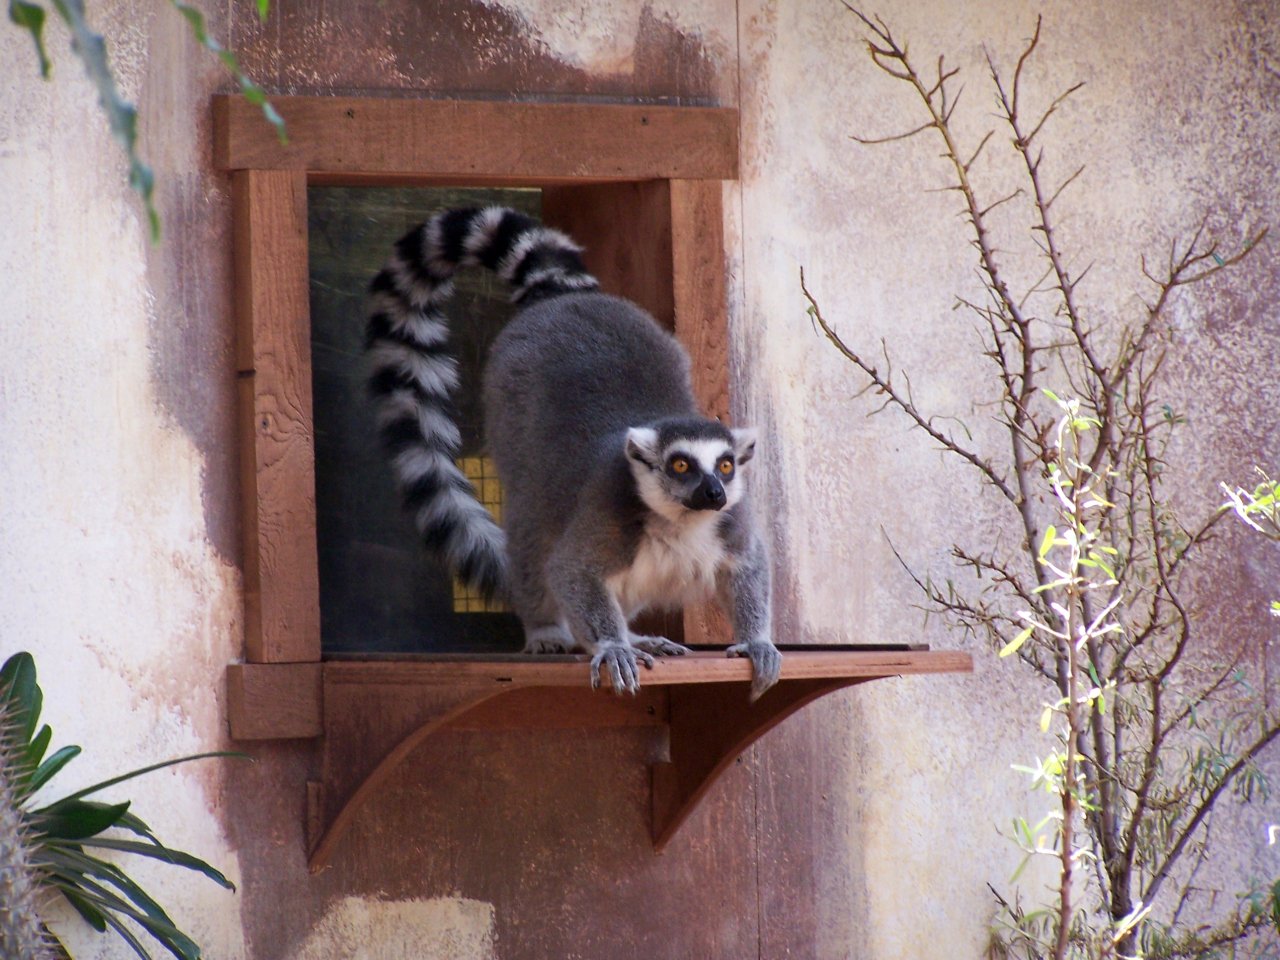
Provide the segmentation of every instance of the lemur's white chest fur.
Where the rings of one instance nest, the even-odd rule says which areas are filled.
[[[722,513],[689,515],[675,523],[657,515],[650,518],[632,564],[627,569],[607,577],[606,581],[628,620],[645,609],[673,609],[689,604],[704,602],[714,596],[717,575],[727,558],[719,532]]]

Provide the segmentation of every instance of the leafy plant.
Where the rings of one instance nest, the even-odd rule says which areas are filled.
[[[1209,958],[1251,942],[1259,955],[1277,955],[1260,934],[1280,927],[1280,883],[1255,885],[1224,913],[1196,880],[1208,853],[1214,811],[1226,796],[1249,802],[1270,795],[1257,758],[1280,737],[1280,713],[1252,688],[1239,657],[1212,662],[1214,627],[1191,604],[1185,580],[1226,510],[1186,523],[1165,487],[1169,440],[1185,421],[1159,397],[1169,337],[1167,314],[1182,290],[1232,268],[1262,243],[1266,230],[1247,233],[1236,251],[1224,251],[1202,224],[1158,264],[1141,263],[1152,288],[1136,315],[1107,327],[1092,321],[1077,293],[1089,267],[1078,271],[1055,230],[1061,201],[1083,166],[1052,182],[1043,141],[1048,123],[1081,85],[1072,86],[1032,114],[1023,71],[1040,43],[1040,23],[1009,76],[987,55],[997,115],[1023,186],[986,198],[979,181],[995,129],[966,147],[950,123],[959,98],[957,73],[940,57],[926,76],[885,23],[849,7],[865,29],[870,58],[884,73],[911,89],[922,108],[921,122],[904,133],[855,141],[874,145],[936,136],[976,254],[985,296],[957,301],[976,322],[1002,441],[994,450],[916,405],[906,376],[867,358],[838,335],[800,275],[812,320],[885,403],[979,475],[1017,533],[1011,540],[954,545],[953,558],[976,585],[910,573],[932,611],[1020,663],[1047,686],[1039,726],[1054,742],[1048,754],[1021,768],[1052,805],[1040,823],[1014,822],[1014,835],[1029,858],[1052,857],[1059,874],[1052,901],[1045,909],[1024,910],[1019,896],[996,895],[1000,912],[996,954],[1018,958],[1119,957]],[[1002,259],[1017,237],[996,236],[995,209],[1024,214],[1039,276],[1015,277]],[[1261,524],[1274,503],[1275,486],[1241,498],[1242,517]]]
[[[71,50],[81,61],[99,96],[99,102],[106,116],[113,135],[124,150],[129,163],[129,184],[143,198],[153,242],[158,241],[161,227],[159,215],[153,204],[154,173],[137,152],[137,112],[134,106],[122,98],[108,64],[105,39],[89,27],[83,0],[49,0],[49,4],[71,31]],[[262,89],[243,73],[233,52],[225,48],[208,33],[202,12],[196,7],[181,0],[170,0],[171,4],[186,21],[196,41],[220,61],[237,82],[245,99],[261,109],[265,118],[275,127],[282,142],[286,141],[284,121],[267,99]],[[30,33],[33,39],[41,75],[45,79],[50,78],[52,66],[44,42],[44,28],[49,14],[41,3],[30,0],[9,0],[9,18],[12,23]],[[258,16],[265,21],[271,0],[257,0]]]
[[[223,752],[202,753],[143,767],[80,789],[50,803],[36,805],[35,795],[82,752],[79,746],[66,746],[46,755],[53,736],[50,726],[39,724],[44,697],[37,680],[34,658],[24,651],[11,656],[0,669],[0,752],[0,799],[12,805],[0,812],[0,851],[20,849],[21,856],[6,856],[6,862],[27,864],[29,879],[38,888],[59,893],[89,925],[99,932],[114,931],[144,960],[151,956],[132,925],[136,924],[179,960],[198,960],[201,948],[177,927],[166,911],[129,876],[124,867],[98,856],[99,851],[114,855],[139,856],[195,871],[231,891],[234,887],[221,872],[191,854],[165,846],[126,801],[113,803],[88,799],[103,790],[151,772],[197,759],[243,755]]]

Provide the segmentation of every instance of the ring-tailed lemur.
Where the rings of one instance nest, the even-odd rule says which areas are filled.
[[[638,663],[652,667],[654,654],[684,654],[687,649],[664,638],[637,636],[627,624],[644,609],[672,608],[716,595],[731,617],[736,641],[727,652],[752,660],[754,698],[778,680],[781,658],[770,638],[770,572],[766,551],[749,518],[741,473],[756,449],[753,431],[731,429],[699,414],[692,394],[689,358],[677,341],[634,303],[600,293],[571,239],[514,210],[490,208],[447,210],[400,239],[389,262],[372,282],[366,346],[372,362],[369,386],[376,403],[379,427],[403,496],[426,545],[462,580],[487,593],[506,593],[525,630],[527,652],[562,652],[578,647],[590,653],[593,687],[605,667],[616,692],[638,690]],[[492,345],[483,376],[486,441],[504,488],[505,537],[455,463],[460,438],[449,401],[458,379],[442,308],[459,265],[482,264],[512,284],[518,311]]]

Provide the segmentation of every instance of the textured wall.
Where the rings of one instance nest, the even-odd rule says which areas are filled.
[[[922,141],[863,147],[848,138],[896,134],[922,123],[917,101],[869,62],[854,19],[837,4],[747,4],[740,8],[743,141],[740,359],[747,403],[774,421],[785,619],[814,639],[923,639],[936,645],[964,644],[912,610],[916,592],[889,550],[889,539],[918,571],[965,582],[946,557],[952,542],[989,543],[1012,524],[982,492],[973,471],[943,455],[893,411],[868,419],[879,398],[853,396],[862,383],[807,322],[798,290],[798,269],[848,341],[877,360],[882,338],[921,407],[965,421],[982,449],[1000,452],[988,422],[992,392],[971,320],[952,309],[956,296],[982,297],[957,195],[930,191],[950,183],[937,144]],[[1044,12],[1042,51],[1028,73],[1039,106],[1077,80],[1087,82],[1045,134],[1047,176],[1057,183],[1084,161],[1088,167],[1057,210],[1075,271],[1096,264],[1079,294],[1089,315],[1105,322],[1141,311],[1141,254],[1162,255],[1172,237],[1189,235],[1203,215],[1229,242],[1279,215],[1273,142],[1280,131],[1280,36],[1274,6],[1258,4],[952,4],[913,2],[878,7],[921,65],[931,68],[940,53],[962,71],[966,89],[954,123],[971,150],[994,121],[982,47],[1008,71]],[[833,813],[849,827],[861,871],[839,895],[848,903],[841,936],[819,956],[918,957],[979,955],[992,905],[984,883],[1004,884],[1016,865],[1015,847],[996,833],[1016,813],[1044,810],[1008,766],[1046,752],[1034,726],[1041,693],[1027,689],[1019,668],[978,647],[972,679],[873,684],[806,722],[844,724],[846,738],[826,742],[848,771]],[[1217,483],[1275,458],[1275,355],[1280,277],[1273,242],[1227,280],[1191,292],[1175,312],[1167,397],[1192,422],[1171,461],[1192,514],[1203,516],[1218,500]],[[1274,628],[1262,612],[1278,570],[1274,548],[1238,537],[1209,564],[1215,580],[1197,599],[1222,623],[1221,646],[1244,642],[1260,663]],[[1265,844],[1266,808],[1222,817],[1236,836],[1216,858],[1240,871],[1224,887],[1239,890],[1241,875],[1275,876],[1280,860]],[[1016,155],[1000,135],[974,170],[988,202],[1007,194]],[[1037,274],[1012,252],[1026,237],[1027,207],[1011,203],[997,219],[997,245],[1028,286]],[[776,754],[796,731],[784,729],[766,749]]]
[[[898,957],[979,956],[992,906],[984,884],[1007,879],[1017,854],[996,832],[1015,812],[1038,810],[1008,766],[1037,750],[1034,704],[1018,705],[1018,671],[978,650],[975,676],[878,682],[831,698],[777,729],[732,772],[663,859],[644,853],[644,743],[629,735],[506,743],[460,737],[401,779],[396,803],[372,804],[348,841],[347,859],[317,879],[304,874],[301,832],[303,785],[315,761],[306,744],[255,745],[256,765],[209,764],[158,774],[129,790],[161,835],[222,865],[242,886],[234,898],[207,883],[145,869],[173,913],[214,958],[627,956]],[[972,258],[951,196],[927,192],[946,176],[929,149],[856,146],[847,135],[901,129],[911,105],[861,52],[851,17],[836,3],[463,3],[407,3],[287,4],[260,28],[246,3],[214,21],[268,87],[282,91],[594,96],[738,104],[742,112],[743,180],[729,191],[736,404],[767,438],[757,481],[776,534],[780,637],[789,640],[920,640],[953,647],[964,642],[921,620],[884,534],[918,567],[941,573],[953,539],[994,534],[1000,522],[973,480],[890,413],[872,419],[849,368],[810,330],[799,291],[799,267],[842,332],[869,348],[885,338],[922,401],[983,427],[972,331],[950,308],[957,292],[974,292]],[[0,29],[0,277],[0,655],[22,647],[36,651],[57,740],[86,746],[66,778],[76,784],[161,757],[225,745],[221,674],[240,644],[227,185],[208,168],[208,93],[226,87],[165,4],[113,2],[93,5],[126,91],[142,106],[145,151],[157,170],[165,243],[153,249],[90,90],[54,25],[55,81],[39,81],[27,37]],[[1203,214],[1229,237],[1251,222],[1280,222],[1275,144],[1280,138],[1280,28],[1271,5],[1226,2],[1110,4],[1100,1],[1047,7],[1043,56],[1032,75],[1042,96],[1078,79],[1088,81],[1048,140],[1054,170],[1089,162],[1071,200],[1063,238],[1096,264],[1083,296],[1100,317],[1138,307],[1139,255],[1188,232]],[[1171,383],[1193,423],[1178,457],[1185,495],[1212,503],[1218,480],[1241,477],[1276,451],[1277,256],[1266,248],[1229,281],[1197,291],[1177,313]],[[893,5],[891,22],[924,61],[942,51],[971,78],[957,125],[972,138],[989,122],[980,44],[1010,64],[1042,5],[915,0]],[[1269,627],[1252,615],[1278,573],[1273,552],[1249,541],[1222,553],[1219,580],[1239,587],[1204,590],[1206,608],[1223,615],[1223,636],[1261,646]],[[1276,874],[1261,809],[1221,820],[1237,870]],[[125,957],[66,923],[76,956]],[[502,769],[542,783],[531,793],[484,758],[505,749],[528,759]],[[1011,151],[992,148],[990,173],[1000,182]]]

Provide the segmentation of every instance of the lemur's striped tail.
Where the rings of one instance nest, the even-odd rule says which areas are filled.
[[[481,265],[494,271],[514,286],[513,302],[520,303],[563,293],[596,289],[599,283],[584,268],[579,249],[569,238],[512,209],[497,208],[448,210],[408,233],[396,245],[394,255],[371,283],[371,304],[365,347],[371,361],[369,390],[375,400],[380,434],[394,469],[406,509],[412,514],[426,546],[464,582],[490,597],[506,588],[505,535],[476,497],[474,489],[455,461],[461,442],[450,397],[458,382],[457,363],[449,351],[447,320],[441,308],[453,291],[453,274],[460,265]]]

